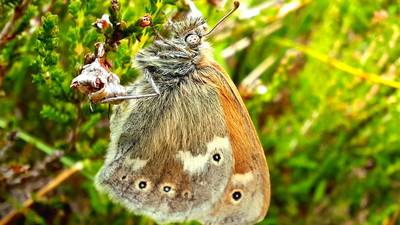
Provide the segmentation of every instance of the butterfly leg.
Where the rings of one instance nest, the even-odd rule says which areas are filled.
[[[105,99],[99,102],[102,103],[109,103],[111,102],[125,100],[138,99],[150,97],[154,97],[159,95],[160,93],[159,89],[151,76],[145,76],[152,87],[155,93],[147,94],[130,95],[122,96],[118,96]]]
[[[148,74],[147,78],[153,89],[156,93],[158,96],[160,93],[159,88],[158,88],[153,79],[150,74],[149,76]]]

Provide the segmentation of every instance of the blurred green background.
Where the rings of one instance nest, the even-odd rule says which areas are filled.
[[[242,6],[218,31],[210,40],[217,60],[228,72],[239,88],[259,133],[270,168],[272,188],[272,200],[269,212],[262,224],[295,224],[400,225],[400,96],[397,90],[400,86],[396,81],[399,69],[400,1],[378,0],[313,0],[275,1],[241,0]],[[97,33],[91,24],[106,13],[111,1],[93,0],[0,0],[0,210],[1,224],[133,224],[146,225],[154,224],[151,219],[132,215],[94,190],[92,178],[102,164],[109,138],[108,118],[109,110],[107,105],[93,105],[93,113],[85,96],[69,88],[71,80],[77,75],[87,53],[93,52],[95,42],[104,41],[104,35]],[[134,33],[122,41],[116,51],[109,53],[108,58],[113,65],[112,71],[119,75],[123,84],[131,83],[138,75],[138,70],[132,67],[132,61],[138,50],[151,42],[150,29],[136,29]],[[155,23],[161,25],[177,11],[185,10],[185,4],[179,0],[121,0],[121,15],[128,27],[148,12],[152,16]],[[207,0],[194,0],[211,26],[232,6],[232,1]]]

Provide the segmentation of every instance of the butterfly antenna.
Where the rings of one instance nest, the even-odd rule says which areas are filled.
[[[239,1],[234,1],[234,8],[229,11],[225,16],[218,21],[210,31],[203,36],[204,37],[205,37],[211,34],[221,23],[233,13],[237,10],[240,5]]]

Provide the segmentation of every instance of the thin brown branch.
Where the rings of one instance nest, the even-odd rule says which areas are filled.
[[[23,0],[21,4],[15,7],[17,8],[14,9],[14,13],[7,23],[5,25],[0,33],[0,49],[4,47],[4,46],[9,40],[10,33],[15,26],[16,22],[23,16],[25,11],[32,0]]]
[[[77,162],[71,167],[62,171],[62,172],[53,179],[46,185],[39,190],[35,195],[36,199],[38,199],[42,198],[48,193],[56,188],[63,182],[76,173],[82,170],[83,166],[82,162]],[[0,220],[0,225],[5,225],[12,221],[17,215],[23,212],[29,208],[34,202],[33,198],[30,198],[23,202],[22,207],[21,209],[17,209],[12,211]]]
[[[252,93],[257,87],[257,85],[262,74],[269,68],[273,65],[276,60],[276,56],[270,56],[265,59],[252,71],[245,77],[239,86],[239,92],[240,92],[242,96],[252,95]]]

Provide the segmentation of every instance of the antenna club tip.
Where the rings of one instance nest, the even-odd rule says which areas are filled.
[[[210,31],[204,35],[202,36],[205,37],[211,34],[219,24],[220,24],[235,11],[237,10],[240,4],[239,1],[235,0],[234,3],[234,8],[229,11],[224,17],[222,17]]]

